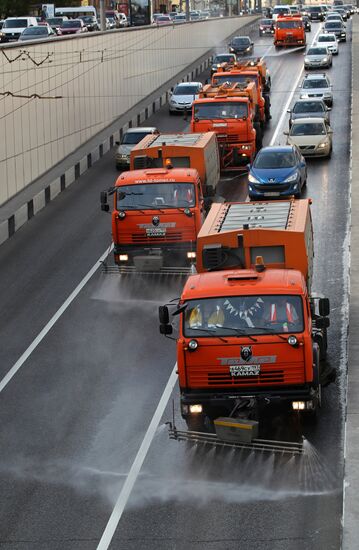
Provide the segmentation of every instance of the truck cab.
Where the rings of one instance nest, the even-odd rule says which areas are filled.
[[[274,44],[276,47],[295,46],[305,46],[306,42],[306,37],[304,25],[301,16],[282,15],[277,18],[275,25],[274,40]]]
[[[255,123],[255,114],[257,97],[255,83],[249,83],[243,85],[226,83],[220,86],[206,85],[199,97],[193,104],[191,126],[191,132],[203,132],[212,131],[216,132],[220,150],[222,170],[239,168],[244,166],[254,158],[257,148],[261,148],[261,135],[260,123]]]
[[[198,172],[194,169],[172,168],[169,162],[165,167],[125,172],[119,176],[114,187],[109,191],[113,196],[112,231],[115,263],[121,267],[130,267],[140,271],[160,271],[164,268],[190,267],[195,260],[197,235],[205,217],[205,211],[202,187]],[[104,191],[101,195],[101,209],[109,212],[108,194]]]

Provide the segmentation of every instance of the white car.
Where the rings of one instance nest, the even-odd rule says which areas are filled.
[[[10,17],[5,20],[2,29],[2,41],[5,42],[12,40],[17,40],[25,29],[34,26],[38,26],[38,23],[36,17],[31,17],[26,16],[22,17]]]
[[[338,41],[335,35],[335,34],[326,33],[328,34],[319,34],[319,35],[315,44],[317,46],[326,46],[329,51],[334,55],[338,55],[339,51]]]
[[[203,87],[201,82],[184,82],[177,85],[171,92],[169,103],[169,113],[172,114],[176,112],[183,112],[191,109],[194,100],[198,99],[198,95],[202,88]]]
[[[321,118],[302,118],[304,119],[293,120],[290,130],[283,133],[288,136],[287,138],[287,145],[296,145],[299,149],[303,156],[320,157],[326,157],[330,158],[332,153],[332,136],[333,132],[328,122]]]

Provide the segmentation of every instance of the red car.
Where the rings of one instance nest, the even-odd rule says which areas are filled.
[[[85,32],[89,32],[86,26],[82,20],[80,19],[73,19],[71,20],[66,20],[62,23],[58,33],[60,35],[65,35],[76,34]]]

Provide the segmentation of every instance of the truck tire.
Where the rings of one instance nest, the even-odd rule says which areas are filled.
[[[256,150],[257,152],[262,148],[263,144],[263,138],[261,126],[259,122],[254,122],[253,126],[256,131]]]

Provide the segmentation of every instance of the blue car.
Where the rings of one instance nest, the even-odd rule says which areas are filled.
[[[248,190],[249,198],[255,200],[265,198],[279,198],[293,196],[300,199],[302,188],[307,184],[307,172],[306,161],[296,146],[288,145],[290,146],[270,146],[262,148],[258,153],[252,165],[249,165],[248,186]]]

